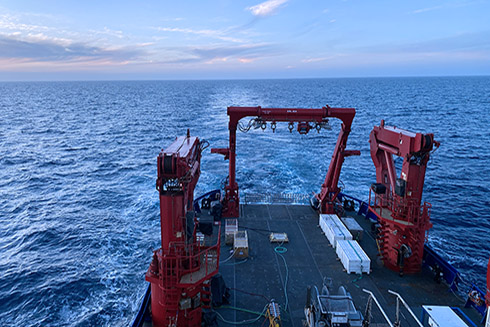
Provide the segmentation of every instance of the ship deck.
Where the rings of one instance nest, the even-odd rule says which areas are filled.
[[[332,294],[336,294],[338,287],[343,285],[352,296],[357,309],[364,313],[368,296],[362,289],[370,290],[376,297],[390,318],[394,323],[396,307],[396,298],[387,292],[390,290],[399,293],[420,319],[422,311],[421,305],[441,305],[459,307],[478,325],[481,318],[473,309],[465,309],[463,300],[450,291],[446,283],[435,283],[432,272],[426,267],[419,274],[401,276],[397,273],[384,268],[379,257],[374,235],[371,231],[371,224],[367,219],[352,212],[347,212],[347,216],[355,218],[364,230],[363,238],[359,243],[371,260],[371,273],[361,275],[347,274],[332,247],[318,225],[318,215],[311,207],[302,205],[283,205],[247,204],[241,206],[241,216],[239,220],[239,230],[247,230],[249,245],[249,259],[231,259],[224,262],[232,252],[231,246],[225,245],[223,235],[222,242],[220,271],[231,294],[229,305],[215,310],[226,320],[234,323],[252,320],[257,316],[243,310],[262,312],[269,299],[274,299],[284,308],[287,296],[289,305],[286,312],[282,312],[282,326],[303,326],[307,287],[315,285],[321,290],[325,277],[332,280]],[[281,255],[274,250],[278,245],[269,241],[270,232],[286,232],[290,242],[282,245],[288,250]],[[418,326],[413,319],[403,307],[401,313],[402,326]],[[373,303],[373,322],[382,323],[378,326],[385,326],[381,314]],[[268,324],[263,317],[246,325],[263,326]],[[228,325],[221,320],[219,325]]]

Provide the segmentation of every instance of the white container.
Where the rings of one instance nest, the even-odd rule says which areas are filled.
[[[357,241],[349,240],[338,240],[337,243],[336,253],[344,267],[349,274],[352,273],[360,274],[365,273],[369,274],[371,261],[370,259],[363,250]]]
[[[226,245],[232,245],[234,241],[234,236],[235,234],[238,230],[238,219],[226,219],[225,222],[225,241]]]
[[[331,245],[335,248],[337,240],[352,240],[352,235],[341,221],[337,215],[333,214],[320,214],[319,219],[319,224],[322,230],[325,234]]]
[[[234,257],[239,258],[247,258],[249,252],[247,231],[239,231],[234,234]]]

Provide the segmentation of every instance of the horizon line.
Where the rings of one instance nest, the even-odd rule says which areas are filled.
[[[275,77],[265,78],[261,77],[253,78],[167,78],[169,79],[161,78],[135,79],[56,79],[38,80],[34,79],[18,80],[14,79],[10,80],[0,80],[0,83],[33,83],[40,82],[38,83],[55,82],[156,82],[160,81],[164,82],[197,81],[248,81],[271,80],[302,80],[325,79],[373,79],[396,78],[447,78],[470,77],[490,77],[490,74],[483,74],[479,75],[473,74],[463,75],[456,75],[391,75],[383,76],[348,76],[326,77]]]

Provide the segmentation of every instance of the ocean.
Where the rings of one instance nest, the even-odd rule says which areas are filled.
[[[489,254],[490,208],[490,77],[427,77],[423,78],[369,78],[270,80],[192,81],[44,82],[18,82],[0,83],[0,326],[127,326],[133,318],[146,287],[144,276],[150,262],[152,250],[159,247],[159,202],[155,188],[156,158],[160,151],[189,128],[191,134],[210,141],[211,147],[226,147],[228,138],[226,106],[298,107],[353,107],[357,109],[347,148],[361,150],[361,156],[346,158],[341,177],[346,193],[367,200],[370,184],[375,181],[375,170],[370,157],[368,140],[370,131],[384,119],[387,124],[419,132],[433,133],[441,145],[428,164],[423,199],[433,204],[431,219],[434,225],[429,235],[429,243],[461,272],[465,282],[476,282],[483,290]],[[332,131],[312,132],[305,136],[289,132],[286,124],[278,124],[276,132],[260,129],[238,134],[237,153],[237,178],[241,192],[306,194],[319,191],[326,173],[340,124],[332,119]],[[227,163],[222,156],[211,154],[208,147],[202,158],[202,173],[195,195],[218,187],[227,174]]]

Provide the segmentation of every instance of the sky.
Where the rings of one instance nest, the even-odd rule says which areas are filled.
[[[49,0],[0,0],[0,80],[125,80],[291,78],[490,75],[490,1],[374,0],[222,0],[213,1],[175,0],[171,1]]]

